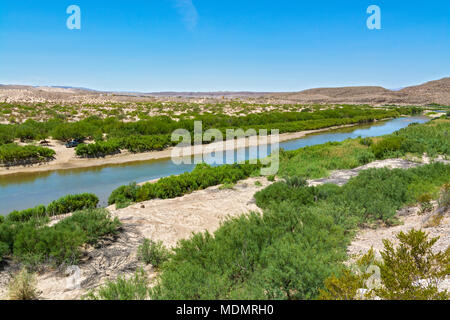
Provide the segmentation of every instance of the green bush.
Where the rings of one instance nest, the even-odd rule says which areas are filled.
[[[92,209],[97,207],[99,200],[97,196],[93,194],[83,193],[85,194],[72,195],[68,195],[50,203],[47,207],[46,212],[48,216],[58,215],[73,212],[85,209]]]
[[[6,218],[7,220],[14,221],[25,221],[29,220],[33,218],[41,218],[46,216],[47,215],[46,211],[46,207],[42,205],[33,208],[20,211],[14,211],[9,214]]]
[[[47,161],[53,158],[55,154],[55,151],[49,148],[37,146],[30,145],[24,146],[20,146],[14,143],[8,144],[0,145],[0,163],[7,165],[15,165],[29,163],[42,162]]]
[[[130,203],[136,201],[138,190],[141,188],[134,182],[130,184],[125,186],[122,186],[114,190],[109,197],[108,202],[111,206],[111,204],[116,204],[116,206],[120,207]]]
[[[138,258],[142,261],[147,264],[151,264],[154,268],[158,268],[165,262],[169,259],[170,253],[164,246],[161,241],[157,242],[148,239],[144,239],[143,243],[139,246],[138,251]]]
[[[2,261],[4,256],[8,255],[10,252],[10,250],[8,244],[3,242],[0,242],[0,262]]]
[[[77,156],[88,158],[95,157],[104,157],[104,156],[116,154],[120,152],[120,144],[118,140],[114,139],[106,141],[99,141],[95,143],[91,144],[81,144],[76,147],[75,150]]]
[[[377,159],[383,159],[392,155],[401,150],[403,141],[404,139],[400,137],[396,137],[392,136],[393,137],[387,137],[376,143],[371,146],[371,150]]]
[[[237,164],[214,167],[204,164],[198,165],[192,172],[183,174],[176,176],[172,176],[159,179],[156,183],[147,183],[142,186],[136,186],[136,184],[132,184],[128,186],[122,186],[112,192],[108,200],[109,204],[119,203],[119,205],[124,203],[149,200],[158,198],[162,199],[175,198],[194,191],[225,183],[235,183],[250,176],[255,171],[261,167],[260,163],[254,165],[246,163],[244,164]]]
[[[14,142],[15,135],[14,137],[14,131],[11,125],[1,125],[0,123],[0,146],[4,144],[9,144],[13,142]]]
[[[129,279],[127,279],[123,276],[119,276],[116,281],[109,281],[103,286],[95,292],[92,291],[85,296],[84,299],[89,300],[144,300],[148,298],[148,279],[144,271],[141,269],[136,271],[135,275]]]
[[[325,280],[325,286],[320,295],[320,300],[341,300],[372,299],[376,297],[387,300],[448,300],[450,296],[448,291],[438,291],[437,283],[445,279],[450,273],[448,266],[450,262],[450,248],[443,252],[434,253],[432,249],[438,238],[428,239],[428,235],[422,231],[413,229],[406,233],[400,232],[397,236],[400,244],[396,249],[390,240],[383,240],[384,249],[381,253],[381,260],[376,261],[372,250],[358,260],[357,267],[352,270],[345,268],[341,271],[339,276],[334,275]],[[370,268],[361,268],[362,263],[379,267],[380,282],[373,287],[368,288],[368,280],[373,275],[369,272]],[[362,296],[357,294],[359,289],[366,289],[366,294]]]
[[[450,297],[449,291],[439,292],[436,284],[438,280],[442,280],[450,275],[450,247],[444,252],[433,253],[432,248],[439,238],[428,239],[428,235],[422,231],[413,229],[407,233],[400,232],[397,237],[400,243],[399,248],[394,248],[393,243],[387,240],[384,241],[384,249],[381,253],[382,261],[376,264],[380,268],[381,278],[383,286],[374,290],[374,293],[382,299],[395,300],[433,300],[437,299],[448,300]],[[431,281],[426,286],[422,285],[417,285],[417,281],[429,279]]]
[[[86,243],[93,245],[97,242],[98,239],[106,235],[114,235],[118,233],[118,229],[121,225],[121,224],[116,216],[113,220],[111,214],[105,209],[91,209],[83,211],[77,211],[71,216],[63,220],[56,225],[56,229],[80,229],[86,236]]]
[[[359,140],[360,144],[361,144],[365,146],[368,146],[369,147],[373,145],[373,140],[370,138],[362,138]]]
[[[65,219],[53,226],[49,227],[44,225],[39,227],[30,223],[24,224],[12,239],[13,247],[13,255],[20,260],[24,262],[33,263],[76,264],[81,256],[81,245],[86,243],[94,245],[102,237],[108,235],[113,235],[117,233],[120,223],[116,217],[113,221],[108,211],[101,209],[89,210],[76,212],[70,217]]]
[[[61,198],[52,202],[46,207],[42,205],[36,207],[31,209],[27,209],[22,211],[14,211],[9,214],[6,218],[6,220],[15,221],[25,221],[29,220],[33,218],[42,218],[42,217],[58,215],[74,212],[79,210],[96,208],[98,204],[99,200],[97,196],[93,194],[86,194],[72,195],[68,195]]]

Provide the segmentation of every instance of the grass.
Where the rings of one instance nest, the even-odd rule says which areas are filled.
[[[37,282],[35,273],[31,273],[25,268],[24,268],[15,275],[10,282],[8,286],[8,295],[11,300],[37,300],[39,295],[36,288]]]
[[[362,144],[356,139],[354,140],[347,140],[343,142],[333,142],[304,148],[294,151],[284,152],[280,152],[280,167],[279,176],[300,176],[311,179],[324,177],[329,175],[330,171],[340,169],[351,169],[370,162],[376,158],[370,151],[368,147]]]

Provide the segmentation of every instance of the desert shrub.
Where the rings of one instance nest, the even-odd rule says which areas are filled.
[[[24,123],[17,126],[15,132],[15,137],[20,139],[22,141],[35,140],[44,139],[48,137],[49,131],[48,133],[49,126],[45,123],[41,122],[37,122],[31,119],[27,119]]]
[[[383,159],[394,155],[395,153],[400,151],[402,146],[403,139],[399,137],[391,136],[385,138],[378,142],[377,142],[371,146],[371,150],[377,159]]]
[[[71,230],[80,229],[86,236],[86,243],[93,245],[102,237],[108,235],[116,235],[121,224],[117,217],[113,219],[108,211],[104,209],[90,209],[88,210],[75,212],[73,215],[63,220],[56,225],[55,224],[56,229],[73,229]]]
[[[244,164],[237,164],[214,167],[204,164],[198,165],[193,171],[176,176],[165,177],[160,179],[154,183],[147,183],[142,186],[137,186],[134,184],[127,186],[122,186],[113,191],[109,198],[108,203],[113,204],[117,202],[124,203],[128,202],[143,201],[158,198],[162,199],[175,198],[194,191],[225,183],[233,184],[240,180],[249,177],[253,172],[262,166],[259,164],[254,165],[246,163]]]
[[[131,152],[136,153],[150,151],[162,150],[172,144],[171,140],[169,135],[163,135],[141,136],[134,135],[124,138],[121,146]]]
[[[8,255],[10,252],[10,250],[8,244],[4,242],[0,242],[0,262],[2,261],[4,256]]]
[[[28,272],[26,268],[23,268],[20,272],[13,277],[8,286],[8,295],[11,300],[35,300],[38,298],[38,294],[36,286],[37,284],[36,275],[32,273]]]
[[[76,264],[81,256],[80,246],[86,243],[94,245],[102,237],[108,235],[113,235],[117,233],[120,223],[117,219],[112,220],[109,213],[105,210],[101,209],[91,209],[84,211],[79,211],[51,227],[43,225],[37,225],[32,219],[30,222],[19,224],[19,230],[15,231],[13,235],[9,237],[9,241],[12,245],[13,255],[21,261],[33,264],[37,264],[46,262],[50,263],[59,264],[65,263],[70,264]]]
[[[79,144],[75,149],[76,155],[82,157],[88,158],[95,157],[104,157],[104,156],[116,154],[120,152],[120,142],[115,139],[105,141],[98,141],[92,144]]]
[[[376,158],[374,154],[371,151],[367,150],[366,152],[362,152],[357,156],[357,160],[360,165],[364,165],[372,162],[376,160]]]
[[[7,165],[16,165],[25,163],[36,162],[41,162],[51,160],[55,154],[55,151],[49,148],[37,146],[30,145],[24,146],[20,146],[14,143],[8,144],[0,145],[0,163]]]
[[[407,233],[400,232],[397,236],[400,244],[396,249],[390,240],[384,240],[384,249],[381,253],[382,258],[382,262],[377,263],[381,273],[382,287],[374,290],[375,294],[383,299],[394,300],[406,300],[443,299],[448,300],[450,296],[448,292],[439,292],[437,284],[450,274],[450,247],[444,252],[433,253],[432,248],[439,238],[428,239],[428,235],[422,231],[413,229]]]
[[[18,233],[20,233],[25,227],[30,226],[37,228],[41,226],[46,222],[48,218],[46,219],[36,219],[34,218],[30,220],[25,222],[20,222],[7,220],[2,224],[0,224],[0,241],[8,246],[7,253],[11,253],[13,249],[15,239]]]
[[[80,121],[71,123],[67,122],[61,123],[54,127],[50,133],[53,138],[57,140],[63,141],[78,140],[83,140],[87,138],[93,137],[101,134],[101,129],[93,123],[87,119]]]
[[[265,214],[249,214],[226,221],[213,235],[206,233],[195,234],[191,239],[181,241],[174,249],[174,253],[170,260],[164,265],[156,287],[152,291],[152,298],[157,299],[313,299],[320,295],[319,290],[324,288],[324,280],[334,274],[338,274],[346,255],[346,247],[358,224],[378,219],[382,219],[389,223],[397,210],[407,203],[417,201],[418,195],[412,186],[426,182],[439,186],[450,177],[449,166],[438,163],[406,170],[373,169],[362,172],[342,187],[327,185],[315,187],[301,187],[291,186],[284,182],[274,183],[255,195],[257,204],[263,207]]]
[[[43,227],[38,229],[28,226],[20,231],[14,240],[14,244],[13,253],[16,258],[30,267],[34,267],[41,263],[46,263],[63,264],[61,263],[74,264],[80,258],[81,254],[79,247],[85,240],[85,236],[79,229],[71,230],[64,230],[60,228]]]
[[[361,298],[369,299],[376,297],[388,300],[449,300],[450,294],[446,291],[439,291],[438,286],[450,273],[449,267],[450,263],[450,247],[444,252],[435,253],[432,249],[438,238],[429,239],[424,231],[411,229],[408,233],[401,232],[396,236],[400,243],[396,248],[390,240],[383,240],[384,249],[381,253],[381,260],[374,259],[372,250],[358,260],[368,262],[373,266],[378,267],[380,278],[378,283],[374,282],[370,286],[367,281],[372,275],[368,268],[362,272],[354,272],[359,270],[344,268],[339,276],[334,275],[325,281],[325,287],[321,292],[320,298],[326,300],[351,300]],[[358,289],[364,289],[367,293],[362,297],[358,297],[357,293]]]
[[[420,205],[420,207],[421,213],[430,212],[433,208],[432,203],[431,205],[432,196],[429,194],[424,194],[420,196],[419,195],[418,201]]]
[[[14,136],[14,130],[13,132],[12,127],[13,126],[0,124],[0,145],[7,144],[9,144],[13,142],[15,137]]]
[[[47,207],[46,212],[48,216],[58,215],[73,212],[86,209],[92,209],[97,207],[99,200],[97,196],[93,194],[83,193],[85,194],[72,195],[68,195],[50,203]]]
[[[33,208],[20,211],[14,211],[9,214],[6,218],[7,220],[14,221],[26,221],[31,219],[32,218],[36,218],[45,217],[46,215],[46,207],[42,205]]]
[[[373,140],[370,138],[361,138],[359,141],[359,143],[365,146],[368,146],[369,147],[373,145]]]
[[[169,259],[170,254],[169,250],[166,249],[161,241],[157,242],[148,239],[144,239],[143,243],[139,246],[138,251],[138,258],[142,261],[147,264],[151,264],[154,268],[158,268],[165,262]]]
[[[302,177],[296,176],[289,176],[285,178],[285,180],[287,185],[294,188],[304,187],[308,185],[308,184],[307,180]]]
[[[13,221],[25,221],[29,220],[33,218],[42,218],[42,217],[58,215],[69,213],[80,210],[96,208],[99,201],[98,197],[93,194],[89,194],[85,193],[85,194],[72,195],[68,195],[61,198],[52,202],[46,207],[42,205],[37,206],[37,207],[20,211],[14,211],[9,214],[6,218],[6,220]]]
[[[127,279],[123,276],[119,276],[116,281],[109,281],[99,289],[95,292],[92,291],[83,298],[89,300],[144,300],[148,298],[148,279],[144,271],[141,269],[136,271],[135,275],[129,279]]]
[[[333,275],[324,281],[324,289],[320,289],[319,300],[356,300],[358,296],[358,291],[365,288],[365,283],[367,276],[362,276],[359,274],[355,274],[351,272],[348,268],[344,268],[339,272],[339,276]]]
[[[120,204],[126,203],[135,202],[137,198],[137,193],[140,187],[134,182],[130,184],[125,186],[122,186],[114,190],[109,197],[108,202],[110,204],[114,204],[114,203],[119,206],[120,206]]]
[[[295,201],[297,205],[302,205],[313,204],[318,194],[316,188],[312,187],[299,187],[290,185],[285,182],[277,182],[258,192],[254,195],[257,205],[262,208],[268,208],[272,205],[276,205],[284,201]]]

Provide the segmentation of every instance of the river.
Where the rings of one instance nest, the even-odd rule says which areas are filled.
[[[141,182],[190,171],[194,168],[194,165],[175,165],[170,158],[156,160],[98,167],[18,174],[0,177],[0,214],[4,215],[14,210],[22,210],[41,204],[45,205],[56,199],[68,194],[75,194],[87,192],[96,194],[100,199],[100,205],[105,207],[109,194],[117,187],[134,181]],[[392,133],[413,123],[423,123],[429,120],[424,117],[405,117],[382,122],[378,122],[371,125],[356,126],[309,135],[299,139],[281,142],[279,147],[285,150],[293,150],[308,146],[321,144],[333,141],[342,141],[349,138],[381,136]],[[249,158],[248,149],[245,157]]]

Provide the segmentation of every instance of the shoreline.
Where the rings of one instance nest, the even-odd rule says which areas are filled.
[[[107,156],[103,158],[85,159],[76,157],[73,149],[68,149],[63,145],[53,140],[51,141],[57,145],[51,148],[57,152],[56,159],[45,163],[26,166],[9,167],[11,168],[0,167],[0,177],[16,174],[22,174],[44,172],[66,170],[85,168],[91,168],[115,165],[129,164],[133,163],[167,159],[171,158],[172,152],[176,147],[172,147],[161,151],[154,151],[134,154],[126,151],[116,155]],[[181,154],[188,152],[192,155],[207,154],[216,151],[224,151],[235,150],[244,147],[254,147],[265,144],[272,141],[272,136],[268,134],[267,139],[258,139],[243,138],[235,139],[233,143],[225,141],[202,145],[202,150],[197,150],[192,146],[180,148]],[[360,125],[357,123],[319,129],[280,134],[278,142],[283,142],[291,140],[299,139],[311,134]],[[390,120],[391,118],[375,120],[375,122]]]

